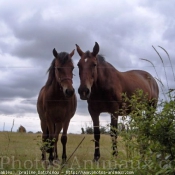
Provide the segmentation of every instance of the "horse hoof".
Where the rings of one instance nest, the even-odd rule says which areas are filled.
[[[55,159],[54,161],[53,159],[53,164],[56,165],[56,164],[60,164],[60,160],[59,159]]]
[[[94,157],[93,162],[98,162],[100,157]]]
[[[118,151],[114,151],[112,154],[114,158],[115,156],[117,159],[118,154]]]
[[[66,159],[62,159],[62,165],[66,163]]]
[[[49,160],[42,160],[41,164],[43,164],[41,165],[47,169],[51,166],[51,164]]]

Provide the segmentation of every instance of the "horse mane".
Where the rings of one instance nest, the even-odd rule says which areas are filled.
[[[71,60],[68,53],[66,52],[60,52],[62,53],[58,53],[57,59],[59,59],[59,62],[63,65],[68,61],[70,61]]]
[[[100,62],[101,66],[107,66],[109,69],[109,67],[114,69],[118,71],[113,65],[106,61],[106,60],[103,55],[99,54],[98,56],[97,54],[97,59],[99,64]]]
[[[106,62],[106,61],[103,55],[99,54],[98,53],[97,58],[98,62],[102,63],[105,62]],[[86,51],[85,54],[85,55],[88,59],[89,57],[90,59],[91,53],[90,51]]]
[[[55,60],[58,59],[60,60],[58,61],[62,64],[60,65],[64,65],[66,62],[71,61],[71,58],[70,58],[68,53],[64,52],[61,52],[60,54],[59,52],[57,58],[54,58],[51,63],[51,64],[46,73],[50,74],[48,75],[48,79],[45,85],[47,87],[49,87],[52,83],[52,82],[55,78]]]
[[[106,62],[106,61],[103,55],[99,54],[101,55],[97,55],[98,62],[102,63]]]

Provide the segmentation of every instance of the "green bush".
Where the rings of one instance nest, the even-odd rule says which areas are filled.
[[[127,104],[127,108],[121,110],[125,115],[125,110],[132,109],[129,119],[125,116],[123,116],[124,122],[129,126],[129,130],[120,133],[120,134],[124,141],[126,149],[127,157],[128,161],[133,161],[130,165],[127,170],[130,169],[134,170],[135,174],[150,175],[154,174],[158,175],[162,174],[163,175],[167,174],[168,175],[175,174],[175,98],[174,91],[169,92],[169,101],[163,101],[159,103],[156,112],[153,106],[148,106],[147,96],[143,94],[142,90],[139,90],[129,99],[126,94],[122,95],[126,105]]]

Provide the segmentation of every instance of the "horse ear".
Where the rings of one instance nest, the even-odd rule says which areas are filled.
[[[53,50],[53,54],[56,58],[58,54],[55,48]]]
[[[95,44],[95,46],[94,46],[92,54],[94,55],[92,56],[96,56],[98,54],[99,50],[99,45],[96,41]]]
[[[76,45],[78,54],[80,55],[78,56],[82,56],[83,54],[83,52],[77,44]]]
[[[71,58],[74,54],[75,49],[69,54],[70,56]]]

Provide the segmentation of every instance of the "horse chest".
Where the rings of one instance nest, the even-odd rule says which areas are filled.
[[[46,118],[55,122],[64,121],[64,120],[67,116],[66,115],[67,111],[69,111],[70,106],[70,102],[66,101],[50,101],[52,102],[48,102],[45,107],[45,110]],[[66,105],[66,109],[65,107]]]
[[[105,112],[112,113],[116,113],[114,112],[118,111],[119,106],[120,106],[118,102],[113,100],[106,100],[108,101],[104,100],[106,101],[102,100],[96,100],[92,101],[88,101],[89,109],[93,111],[95,111],[99,113]]]
[[[98,111],[99,113],[103,112],[106,112],[113,113],[119,109],[121,105],[121,101],[119,97],[119,95],[115,94],[113,89],[106,89],[102,90],[99,90],[93,91],[88,102],[89,107],[94,111]]]

